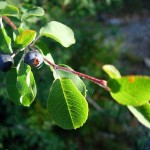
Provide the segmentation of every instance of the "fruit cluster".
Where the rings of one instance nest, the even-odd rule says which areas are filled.
[[[42,65],[44,60],[43,57],[39,51],[35,50],[33,51],[29,51],[29,52],[25,54],[24,59],[24,63],[25,63],[31,66],[32,67],[40,68]],[[5,72],[6,72],[11,69],[14,64],[14,61],[13,57],[9,54],[0,54],[0,71]]]

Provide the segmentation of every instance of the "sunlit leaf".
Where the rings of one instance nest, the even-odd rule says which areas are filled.
[[[22,31],[26,30],[21,27],[18,27],[17,29],[13,31],[13,40],[15,41],[17,36],[20,34],[22,33],[20,32],[24,32]]]
[[[150,104],[148,103],[147,103],[143,105],[138,107],[128,106],[128,108],[131,112],[138,120],[140,122],[145,126],[149,128],[150,128]]]
[[[53,72],[55,80],[56,79],[57,79],[59,75],[59,77],[63,78],[67,78],[72,80],[72,81],[78,89],[82,94],[85,98],[86,94],[86,87],[84,83],[80,78],[80,77],[72,73],[61,70],[59,70],[58,68],[57,73],[56,73],[55,69]],[[66,68],[67,68],[71,70],[74,70],[72,68],[66,65],[62,64],[60,65],[58,65]],[[58,73],[58,75],[57,74]]]
[[[115,66],[111,65],[104,65],[103,68],[104,71],[108,74],[110,78],[120,78],[121,76],[120,72],[117,70]]]
[[[43,36],[49,37],[53,39],[58,42],[65,47],[69,47],[71,45],[75,43],[74,33],[73,32],[70,28],[63,24],[59,22],[53,21],[49,23],[46,26],[42,27],[40,31],[40,35]]]
[[[17,7],[10,5],[8,5],[2,9],[0,9],[0,16],[18,16],[19,15],[19,11]]]
[[[25,30],[19,34],[16,38],[15,43],[19,48],[23,48],[27,46],[32,43],[36,36],[36,32],[32,30]]]
[[[52,120],[54,120],[56,124],[64,129],[75,129],[80,127],[84,124],[87,119],[88,115],[88,104],[86,100],[82,94],[79,91],[70,79],[58,79],[54,81],[50,90],[50,92],[48,100],[48,111]]]
[[[3,9],[8,5],[7,2],[3,1],[1,1],[0,4],[0,9]]]
[[[150,77],[146,76],[125,76],[125,77],[113,79],[111,79],[108,81],[108,85],[111,90],[110,93],[113,98],[119,103],[125,105],[139,106],[144,104],[150,100]]]
[[[35,98],[36,94],[37,94],[36,85],[33,74],[29,65],[24,64],[26,63],[21,62],[21,65],[20,63],[17,69],[17,81],[16,85],[18,90],[21,95],[21,101],[20,99],[21,103],[25,106],[30,106],[31,102],[32,103]]]

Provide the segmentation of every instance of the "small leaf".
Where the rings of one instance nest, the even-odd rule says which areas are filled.
[[[150,97],[150,77],[146,76],[126,76],[121,78],[115,79],[111,79],[108,81],[108,85],[111,90],[110,93],[113,98],[119,103],[125,105],[139,106],[144,104],[149,101]]]
[[[7,74],[6,80],[7,90],[8,94],[10,98],[16,105],[20,105],[21,104],[20,99],[21,99],[21,95],[18,91],[17,86],[16,88],[17,76],[17,72],[16,68],[12,68]]]
[[[44,27],[42,27],[40,31],[40,35],[43,36],[49,37],[60,43],[61,45],[65,47],[69,47],[71,45],[75,43],[74,33],[73,32],[70,28],[63,24],[55,21],[53,21],[49,23]]]
[[[48,111],[52,120],[54,120],[57,125],[64,129],[75,129],[80,127],[84,124],[87,119],[88,115],[88,104],[86,100],[73,83],[70,79],[58,79],[54,81],[50,90],[50,94],[48,100]]]
[[[0,4],[0,9],[3,9],[8,5],[7,2],[3,1],[1,1]]]
[[[22,19],[26,19],[32,16],[43,16],[45,12],[44,12],[43,8],[39,7],[35,7],[33,8],[28,10],[23,14]]]
[[[50,51],[47,45],[47,43],[46,45],[43,41],[38,41],[40,42],[36,43],[35,47],[36,46],[40,51],[44,56],[44,57],[53,63],[54,63],[53,57],[51,56]],[[45,64],[49,66],[50,66],[51,71],[53,71],[53,67],[51,66],[45,61]]]
[[[121,76],[120,72],[117,70],[115,66],[111,65],[104,65],[103,68],[104,71],[108,74],[110,78],[120,78]]]
[[[0,16],[18,16],[19,15],[19,11],[17,7],[11,5],[7,5],[5,8],[1,9],[0,10]]]
[[[150,128],[150,104],[148,103],[147,103],[143,105],[138,107],[128,106],[128,108],[131,112],[138,120],[140,122],[145,126],[149,128]]]
[[[2,51],[4,53],[12,53],[13,51],[12,50],[11,43],[11,39],[7,34],[4,28],[2,28],[4,27],[0,28],[0,51]]]
[[[6,0],[9,5],[13,5],[14,6],[19,7],[21,3],[20,4],[20,0]]]
[[[36,36],[36,32],[32,30],[26,30],[24,31],[23,31],[16,37],[15,44],[21,48],[25,48],[27,46],[32,43],[33,39],[34,40]]]
[[[20,32],[24,32],[22,31],[26,30],[21,27],[18,27],[17,29],[13,31],[13,40],[15,41],[17,36],[20,34],[22,33]]]
[[[84,83],[80,78],[80,77],[72,73],[61,70],[57,70],[57,72],[61,78],[66,78],[71,79],[74,84],[85,98],[86,95],[86,87]],[[66,68],[67,68],[71,70],[74,70],[72,68],[66,65],[62,64],[60,65],[58,65]],[[57,79],[57,76],[56,71],[53,71],[54,78]]]
[[[33,101],[34,100],[37,93],[36,86],[36,85],[33,74],[29,65],[27,65],[22,62],[21,61],[21,65],[20,63],[17,69],[18,70],[17,75],[17,88],[19,92],[22,96],[21,97],[21,103],[25,106],[30,106],[30,105]]]

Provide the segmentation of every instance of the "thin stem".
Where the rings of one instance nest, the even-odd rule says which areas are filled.
[[[79,72],[72,70],[69,69],[64,67],[59,66],[51,62],[46,58],[43,59],[50,65],[56,69],[62,70],[68,72],[70,72],[77,75],[87,79],[97,84],[102,87],[108,91],[110,91],[109,87],[107,85],[107,81],[98,79],[93,77]],[[15,30],[17,30],[17,27],[15,25],[8,17],[4,16],[2,18]],[[41,36],[38,36],[35,41],[31,44],[31,46],[32,48],[35,43],[40,37]]]
[[[110,91],[109,87],[107,85],[107,81],[105,80],[101,80],[93,77],[79,72],[72,70],[69,69],[64,67],[59,66],[51,62],[46,58],[43,59],[48,63],[48,64],[57,69],[62,70],[68,72],[70,72],[79,76],[83,78],[85,78],[97,84],[105,89],[105,90]]]
[[[58,79],[60,79],[60,76],[58,72],[56,67],[53,67]]]
[[[4,16],[3,15],[3,19],[15,30],[17,30],[17,27],[15,25],[8,17]]]
[[[30,44],[30,47],[33,47],[34,45],[37,41],[37,39],[38,41],[41,36],[40,35],[38,36],[37,37],[33,42],[34,43]]]
[[[98,105],[93,99],[88,96],[86,96],[87,101],[94,107],[97,111],[102,112],[104,111],[103,108]]]
[[[2,17],[0,17],[0,28],[3,28]]]
[[[19,51],[15,51],[11,56],[13,59],[19,52]]]

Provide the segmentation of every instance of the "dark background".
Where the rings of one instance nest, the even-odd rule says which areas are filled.
[[[105,64],[113,64],[119,69],[122,75],[129,75],[133,74],[150,75],[149,67],[150,67],[150,13],[150,0],[75,0],[50,0],[52,1],[44,0],[26,0],[22,1],[12,0],[8,0],[8,2],[13,4],[23,11],[34,6],[40,6],[45,10],[46,14],[44,17],[33,18],[26,20],[25,28],[26,27],[37,31],[48,22],[55,20],[62,22],[71,28],[75,32],[76,44],[66,49],[52,40],[45,38],[42,39],[47,45],[54,59],[57,64],[66,64],[70,66],[75,70],[100,78],[108,79],[108,77],[102,70],[102,66]],[[107,92],[100,87],[88,81],[84,80],[88,90],[87,94],[102,109],[99,111],[89,104],[89,116],[87,121],[80,129],[67,131],[55,126],[53,122],[50,121],[46,108],[49,89],[53,79],[52,74],[47,66],[43,64],[43,67],[38,70],[34,70],[34,74],[37,82],[38,94],[34,102],[29,108],[14,105],[9,99],[7,94],[5,80],[6,73],[0,73],[0,149],[19,150],[28,150],[32,149],[41,150],[99,150],[150,150],[149,142],[150,134],[149,129],[146,128],[139,123],[128,110],[127,108],[116,103]],[[19,20],[12,18],[15,24],[19,27]],[[11,35],[11,28],[6,24],[6,28]]]

